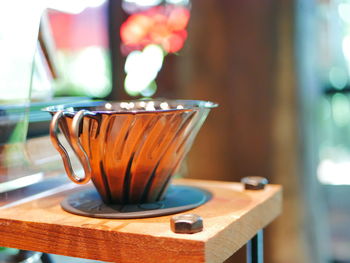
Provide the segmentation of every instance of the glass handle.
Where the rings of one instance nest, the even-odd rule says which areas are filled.
[[[64,164],[65,169],[69,178],[74,182],[78,184],[86,184],[91,178],[91,168],[88,156],[82,146],[79,139],[79,129],[81,122],[83,118],[86,113],[84,110],[80,110],[73,118],[72,127],[68,129],[71,145],[79,160],[84,170],[85,176],[82,178],[76,175],[73,170],[69,156],[66,150],[59,140],[57,135],[59,122],[64,115],[64,111],[59,111],[55,113],[52,119],[50,126],[50,134],[51,140],[54,146],[61,156]]]

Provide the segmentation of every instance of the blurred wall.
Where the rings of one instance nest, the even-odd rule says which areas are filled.
[[[312,75],[312,63],[302,63],[308,61],[308,53],[312,53],[312,24],[315,1],[293,0],[240,1],[236,0],[192,0],[191,18],[189,25],[189,34],[184,49],[177,55],[167,56],[157,80],[158,86],[157,97],[211,100],[219,103],[220,107],[212,111],[197,138],[187,160],[184,170],[188,177],[203,179],[238,181],[245,176],[264,176],[272,183],[282,184],[284,189],[283,214],[266,229],[265,248],[265,260],[270,263],[322,263],[328,260],[327,234],[323,211],[322,197],[317,184],[313,163],[315,151],[309,147],[315,142],[310,139],[315,131],[312,127],[312,111],[314,104],[312,91],[306,81],[300,86],[299,76],[301,71],[305,71],[308,76]],[[115,68],[120,71],[115,78],[121,86],[121,82],[124,78],[122,58],[114,56]],[[245,252],[243,248],[226,262],[245,262]],[[111,98],[127,99],[128,97],[122,89],[114,89]],[[121,17],[119,0],[110,8],[117,17]]]
[[[308,209],[304,194],[305,188],[301,187],[303,174],[299,156],[299,140],[298,119],[299,113],[295,69],[294,48],[295,1],[290,0],[286,1],[271,0],[263,1],[254,0],[248,1],[225,0],[221,1],[209,0],[193,0],[192,4],[191,19],[189,27],[189,38],[185,48],[173,62],[165,62],[172,65],[171,70],[162,72],[160,78],[166,85],[160,85],[160,93],[170,97],[211,100],[219,103],[220,107],[212,111],[197,138],[187,160],[188,176],[193,178],[238,181],[245,176],[264,176],[274,183],[284,184],[284,213],[267,229],[266,246],[266,262],[272,263],[325,262],[319,247],[312,245],[309,240],[318,235],[308,235],[318,231],[316,214],[305,213]],[[228,262],[244,262],[244,254],[242,251],[231,258]]]

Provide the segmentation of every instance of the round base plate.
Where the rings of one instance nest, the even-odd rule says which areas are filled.
[[[61,203],[61,207],[66,211],[75,214],[83,216],[99,218],[113,218],[117,219],[140,218],[162,216],[177,213],[195,208],[210,200],[211,194],[207,191],[196,187],[181,185],[171,185],[165,197],[162,201],[151,203],[122,205],[114,204],[105,204],[103,202],[94,188],[88,189],[80,192],[74,193],[65,198]]]

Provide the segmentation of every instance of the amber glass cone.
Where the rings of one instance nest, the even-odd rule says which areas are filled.
[[[82,163],[85,171],[85,175],[90,177],[105,203],[123,204],[153,202],[162,199],[169,183],[190,149],[195,138],[209,112],[216,104],[204,101],[182,100],[150,100],[148,101],[111,102],[95,102],[91,105],[63,105],[46,108],[55,117],[59,127]],[[60,152],[64,160],[67,173],[72,173],[70,165],[65,158],[69,159],[59,143],[55,131],[52,131],[54,145]]]

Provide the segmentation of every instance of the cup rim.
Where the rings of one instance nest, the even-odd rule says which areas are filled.
[[[84,110],[84,107],[89,113],[96,114],[128,114],[151,113],[167,112],[182,111],[187,111],[197,109],[210,109],[218,107],[218,103],[202,100],[173,99],[160,99],[155,99],[131,100],[116,101],[96,100],[65,104],[55,105],[46,107],[41,110],[51,113],[55,113],[62,110],[66,113],[74,114],[80,110]],[[126,108],[122,110],[94,110],[88,108],[92,108],[108,104],[117,103],[125,103],[125,105],[132,103],[140,103],[143,102],[147,103],[152,102],[158,102],[156,103],[168,102],[177,104],[178,103],[181,107],[166,109],[156,109],[152,110],[142,109],[128,109]]]

